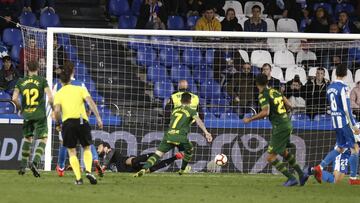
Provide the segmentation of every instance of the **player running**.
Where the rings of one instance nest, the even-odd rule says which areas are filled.
[[[291,108],[291,105],[285,97],[277,90],[273,88],[269,88],[267,85],[268,81],[267,76],[263,74],[259,74],[256,78],[256,85],[259,91],[259,102],[262,109],[260,113],[249,118],[244,118],[243,121],[245,123],[249,123],[252,121],[261,119],[269,116],[270,121],[272,125],[272,134],[270,144],[268,147],[268,153],[267,161],[279,171],[289,179],[282,185],[289,187],[297,185],[298,183],[297,179],[294,176],[288,169],[284,163],[277,159],[278,154],[282,156],[289,164],[289,166],[297,172],[299,176],[300,185],[303,186],[306,181],[304,174],[299,165],[296,163],[295,156],[288,151],[287,147],[290,143],[290,138],[292,131],[292,124],[286,110],[285,105],[289,108]]]
[[[350,175],[349,184],[354,185],[359,185],[360,181],[357,177],[358,166],[359,158],[359,146],[355,141],[354,134],[357,135],[359,134],[359,129],[355,126],[355,122],[350,105],[349,92],[349,88],[344,82],[344,80],[347,75],[347,67],[343,64],[339,64],[336,69],[336,80],[331,84],[329,86],[327,90],[327,98],[330,105],[332,119],[332,123],[335,130],[336,136],[336,144],[338,147],[328,153],[326,157],[322,160],[320,164],[314,167],[314,176],[316,180],[320,183],[322,182],[322,171],[324,167],[325,167],[335,160],[335,159],[339,154],[343,153],[346,148],[351,148],[351,154],[349,158],[350,170]]]
[[[135,174],[134,177],[141,177],[146,173],[150,172],[150,168],[154,166],[161,157],[167,152],[175,147],[179,147],[179,151],[184,151],[184,159],[183,157],[181,168],[178,173],[181,175],[187,172],[186,168],[193,155],[193,147],[192,143],[188,140],[187,135],[190,129],[191,124],[193,119],[204,133],[206,138],[208,142],[212,142],[212,136],[207,130],[203,122],[199,117],[197,112],[188,106],[191,104],[191,94],[184,92],[181,96],[181,106],[173,110],[171,115],[170,126],[166,132],[163,139],[160,144],[154,155],[151,156],[146,162],[140,171]]]
[[[47,95],[49,104],[52,108],[53,104],[53,97],[51,91],[45,78],[38,76],[39,64],[37,61],[31,61],[27,64],[28,70],[28,75],[20,80],[16,83],[13,95],[12,100],[21,113],[24,119],[23,128],[23,132],[24,140],[22,148],[22,156],[21,165],[18,174],[20,175],[24,175],[30,154],[30,150],[34,136],[40,141],[35,151],[35,155],[33,161],[30,165],[30,168],[36,178],[41,176],[37,168],[45,149],[48,134],[46,110],[45,103],[45,94]],[[20,106],[19,97],[20,93],[22,97],[21,105]]]
[[[97,150],[99,157],[103,159],[103,163],[102,168],[104,170],[109,169],[114,172],[136,172],[142,169],[143,165],[145,164],[147,159],[155,153],[150,153],[137,156],[126,156],[122,155],[120,151],[110,147],[109,143],[104,142],[99,145]],[[175,160],[184,158],[182,152],[178,152],[173,157],[161,161],[150,168],[149,169],[151,173],[172,164]]]
[[[91,184],[97,184],[96,178],[91,174],[92,164],[92,154],[90,148],[92,141],[91,132],[91,128],[89,124],[84,102],[85,100],[96,117],[98,126],[102,130],[103,124],[96,105],[86,89],[78,86],[71,85],[71,79],[72,71],[69,64],[65,64],[60,75],[60,79],[63,86],[57,93],[54,100],[54,108],[56,124],[58,127],[61,118],[63,123],[62,125],[63,145],[68,148],[69,157],[69,161],[76,178],[75,185],[82,185],[83,181],[81,175],[80,163],[77,157],[76,147],[78,142],[81,144],[84,149],[83,156],[86,173],[86,178],[88,178]]]

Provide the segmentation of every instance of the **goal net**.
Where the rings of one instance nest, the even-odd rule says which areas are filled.
[[[269,120],[265,119],[246,124],[241,119],[259,112],[258,95],[254,79],[257,74],[264,72],[272,76],[269,85],[281,91],[292,102],[295,107],[291,114],[292,123],[294,128],[289,149],[295,153],[300,166],[317,164],[335,144],[335,140],[325,96],[326,87],[334,77],[334,69],[341,63],[346,64],[349,70],[346,82],[352,89],[360,79],[357,69],[359,40],[359,35],[330,35],[295,33],[197,32],[191,31],[121,30],[51,28],[46,31],[23,27],[24,47],[28,46],[28,41],[39,34],[43,37],[35,38],[38,45],[46,51],[47,67],[42,70],[51,84],[57,81],[56,69],[65,59],[75,64],[75,79],[83,81],[97,104],[105,125],[103,130],[96,129],[95,120],[91,115],[90,122],[93,127],[92,133],[95,145],[105,141],[125,155],[134,156],[155,151],[161,140],[168,123],[165,107],[172,93],[178,90],[178,81],[187,80],[189,86],[188,90],[200,97],[200,108],[207,127],[214,137],[214,141],[209,144],[194,124],[188,137],[194,145],[194,155],[190,164],[194,172],[214,171],[252,173],[277,173],[266,162],[266,150],[270,140],[271,128]],[[59,142],[58,135],[52,130],[51,146],[45,159],[45,168],[50,169],[56,166]],[[215,155],[220,153],[227,154],[229,161],[226,166],[219,168],[212,163]],[[179,169],[181,161],[177,161],[161,171],[174,171]],[[167,153],[164,158],[174,156],[176,149]]]

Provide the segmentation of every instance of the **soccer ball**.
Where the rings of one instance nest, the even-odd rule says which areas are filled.
[[[214,160],[216,164],[216,165],[221,166],[223,166],[227,164],[228,159],[226,155],[222,154],[219,154],[215,156],[215,160]]]

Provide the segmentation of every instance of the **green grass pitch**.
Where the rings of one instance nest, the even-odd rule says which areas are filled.
[[[17,171],[8,171],[2,170],[0,173],[0,202],[4,203],[31,202],[45,202],[84,203],[97,202],[146,203],[150,202],[163,203],[168,203],[172,202],[179,203],[191,203],[195,202],[214,203],[244,202],[249,203],[254,202],[262,202],[266,203],[277,202],[299,202],[303,203],[320,202],[352,202],[359,201],[360,193],[360,186],[349,186],[345,180],[340,185],[324,184],[318,184],[312,178],[305,187],[297,187],[287,188],[280,186],[284,179],[281,175],[255,175],[233,174],[211,174],[203,173],[191,174],[180,176],[175,173],[158,173],[150,174],[140,178],[134,178],[131,174],[107,173],[104,178],[99,179],[98,185],[90,185],[85,178],[85,185],[77,186],[73,184],[74,180],[72,172],[67,172],[64,177],[57,177],[56,172],[42,172],[41,178],[35,179],[29,170],[24,176],[17,175]]]

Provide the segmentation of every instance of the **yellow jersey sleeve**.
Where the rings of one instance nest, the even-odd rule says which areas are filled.
[[[81,88],[81,95],[84,100],[85,100],[86,97],[90,96],[89,92],[88,92],[87,88]]]

